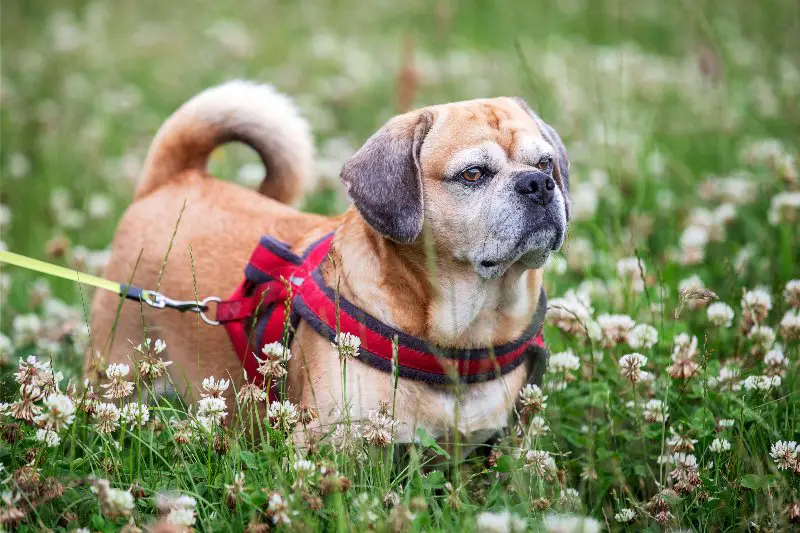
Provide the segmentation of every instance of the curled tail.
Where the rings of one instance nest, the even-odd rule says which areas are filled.
[[[260,187],[261,193],[284,203],[292,203],[313,186],[314,173],[313,162],[313,143],[309,126],[288,97],[276,91],[272,86],[236,80],[205,90],[182,105],[161,127],[151,145],[135,195],[139,198],[170,182],[179,180],[182,173],[189,171],[205,172],[209,156],[216,147],[231,141],[238,141],[247,144],[259,154],[267,170],[267,174]]]

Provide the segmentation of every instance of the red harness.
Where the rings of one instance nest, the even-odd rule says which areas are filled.
[[[278,341],[290,347],[293,334],[300,321],[304,321],[323,337],[333,341],[337,331],[337,304],[334,290],[325,283],[322,272],[333,238],[332,232],[310,246],[301,257],[296,254],[285,244],[268,236],[262,237],[245,270],[245,279],[229,299],[218,304],[216,319],[224,324],[249,379],[258,378],[256,353],[266,344]],[[359,309],[341,296],[338,302],[339,330],[358,336],[361,340],[359,361],[388,372],[393,371],[392,358],[393,338],[398,340],[397,372],[402,377],[434,383],[447,383],[455,373],[460,381],[468,383],[488,380],[509,372],[531,357],[546,357],[542,333],[547,298],[542,290],[539,306],[532,322],[520,338],[507,344],[488,349],[456,350],[432,346],[420,339],[394,329]]]

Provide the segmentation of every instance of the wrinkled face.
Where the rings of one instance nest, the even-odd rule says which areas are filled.
[[[436,118],[421,148],[420,157],[424,204],[424,224],[429,227],[439,253],[449,253],[456,260],[469,262],[482,278],[500,277],[513,263],[529,268],[542,267],[550,251],[559,249],[563,243],[567,225],[567,194],[558,169],[560,153],[546,138],[533,117],[512,99],[496,99],[447,105],[436,109]]]
[[[469,264],[480,277],[490,279],[502,276],[513,264],[528,268],[541,268],[552,250],[558,250],[563,243],[569,216],[568,160],[566,151],[558,135],[520,99],[496,98],[435,106],[396,117],[370,138],[347,163],[342,172],[342,179],[361,216],[382,236],[401,243],[413,243],[419,239],[424,226],[430,230],[438,254]]]

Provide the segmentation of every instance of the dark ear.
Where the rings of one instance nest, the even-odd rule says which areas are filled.
[[[423,194],[419,156],[423,141],[433,121],[431,112],[423,110],[398,116],[392,119],[369,139],[345,164],[341,173],[341,178],[352,201],[366,222],[380,234],[394,241],[407,244],[415,241],[421,233],[424,219]]]
[[[549,143],[554,147],[558,155],[558,159],[555,171],[560,179],[559,184],[565,199],[565,206],[567,219],[570,219],[569,170],[570,165],[567,151],[559,135],[550,125],[545,122],[534,112],[523,98],[514,96],[513,100],[532,117],[544,138]]]

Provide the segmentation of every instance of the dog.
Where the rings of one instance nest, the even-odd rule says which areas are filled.
[[[173,298],[193,300],[208,295],[228,296],[241,281],[243,268],[262,235],[272,236],[299,253],[332,231],[331,263],[325,272],[326,281],[362,311],[393,328],[444,349],[477,349],[510,343],[524,332],[540,302],[544,266],[549,254],[562,246],[569,221],[569,158],[559,135],[520,98],[501,97],[435,105],[390,118],[345,164],[340,177],[353,204],[344,214],[330,218],[298,211],[289,205],[313,186],[313,143],[308,127],[288,98],[265,85],[235,81],[204,91],[180,107],[162,126],[151,145],[133,201],[119,223],[105,277],[147,288],[159,288]],[[346,364],[346,396],[353,419],[363,419],[383,401],[395,402],[396,442],[413,442],[418,427],[439,440],[453,439],[457,431],[463,442],[484,442],[505,427],[530,368],[524,364],[497,378],[452,387],[399,377],[395,391],[394,376],[354,358]],[[118,322],[115,315],[120,297],[98,291],[92,305],[93,344],[86,356],[85,374],[97,376],[101,352],[107,363],[127,363],[144,334],[165,340],[171,375],[183,394],[196,394],[206,376],[229,377],[242,383],[242,366],[223,328],[205,325],[195,315],[152,309],[132,301],[123,302]],[[342,371],[336,347],[303,321],[297,325],[287,369],[286,394],[294,404],[317,408],[320,428],[333,423],[342,406]],[[252,146],[264,162],[267,174],[258,192],[212,178],[205,169],[212,150],[231,140]]]

